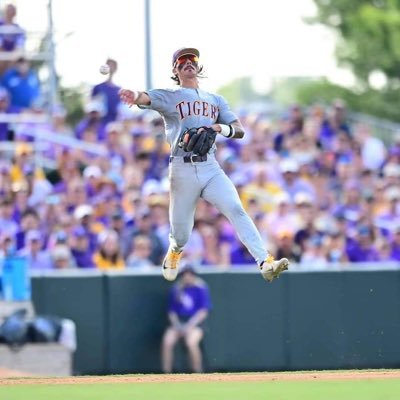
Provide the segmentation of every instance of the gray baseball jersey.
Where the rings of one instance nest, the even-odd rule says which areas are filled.
[[[169,167],[170,189],[170,245],[175,252],[182,250],[188,239],[193,227],[196,204],[199,198],[203,198],[212,204],[224,215],[228,218],[236,230],[239,238],[245,245],[259,265],[268,255],[261,237],[255,225],[243,208],[237,191],[232,182],[223,171],[215,157],[215,146],[210,150],[206,161],[198,162],[184,162],[184,156],[191,155],[177,146],[183,131],[194,127],[209,126],[215,123],[229,124],[239,119],[222,96],[210,93],[199,89],[179,87],[175,89],[156,89],[147,91],[151,101],[150,105],[141,107],[158,111],[164,119],[167,140],[171,147],[171,162]]]

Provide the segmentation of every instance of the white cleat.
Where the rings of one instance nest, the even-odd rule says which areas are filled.
[[[179,263],[182,256],[182,250],[181,252],[177,252],[169,249],[166,256],[165,257],[162,266],[162,272],[165,279],[169,281],[174,281],[176,278],[178,274],[179,267]]]
[[[272,282],[275,278],[279,278],[279,276],[283,271],[288,270],[289,260],[285,258],[279,260],[275,260],[273,256],[269,255],[263,262],[260,266],[260,270],[263,278],[269,282]]]

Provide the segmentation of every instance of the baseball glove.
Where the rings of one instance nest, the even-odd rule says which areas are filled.
[[[191,152],[196,155],[205,156],[212,147],[215,141],[216,135],[218,133],[211,128],[207,127],[203,127],[199,128],[193,128],[186,130],[183,134],[179,145],[183,150],[187,152]]]

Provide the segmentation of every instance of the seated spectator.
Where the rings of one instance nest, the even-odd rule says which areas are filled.
[[[74,259],[75,263],[78,268],[94,268],[95,266],[93,259],[93,252],[90,248],[89,243],[89,238],[85,229],[81,226],[76,226],[72,232],[70,243],[71,253]]]
[[[396,261],[400,261],[400,225],[395,228],[390,242],[391,250],[390,259]]]
[[[103,270],[114,269],[121,269],[125,268],[125,262],[122,256],[119,245],[119,238],[117,233],[113,230],[109,230],[100,233],[98,240],[98,247],[93,256],[93,261],[95,265],[99,269]]]
[[[32,208],[28,208],[22,213],[20,221],[19,228],[16,234],[16,245],[17,251],[25,247],[26,241],[26,232],[33,230],[38,230],[40,225],[40,219],[38,214],[36,210]]]
[[[49,251],[46,250],[42,250],[43,244],[43,234],[38,230],[29,230],[26,235],[26,244],[24,248],[17,252],[18,256],[26,257],[29,270],[49,270],[55,268]]]
[[[13,217],[13,202],[11,198],[2,198],[0,201],[0,231],[7,232],[15,238],[16,233],[18,232],[19,228],[17,223]]]
[[[13,204],[13,218],[19,225],[21,222],[21,218],[24,213],[27,209],[31,208],[29,204],[29,187],[27,182],[22,181],[20,182],[14,182],[11,187]]]
[[[373,231],[370,227],[366,226],[360,226],[357,230],[357,234],[354,240],[348,242],[346,249],[348,258],[350,262],[368,262],[379,261],[380,259],[378,251],[374,244],[375,235]]]
[[[65,269],[75,268],[76,266],[74,258],[72,255],[70,248],[65,244],[59,244],[52,249],[50,253],[53,260],[54,268],[58,270]]]
[[[286,258],[295,263],[299,262],[301,255],[301,251],[299,247],[295,245],[294,241],[293,232],[289,230],[282,230],[277,232],[276,240],[277,238],[276,256],[278,258]]]
[[[41,92],[41,87],[39,79],[36,73],[32,68],[29,61],[25,57],[20,57],[13,67],[9,68],[4,74],[1,80],[2,84],[10,93],[10,100],[11,106],[26,109],[32,108],[35,102],[39,99]]]
[[[151,214],[149,208],[144,208],[139,210],[136,216],[135,221],[135,226],[130,234],[131,236],[130,243],[132,243],[132,238],[138,235],[144,235],[150,238],[151,242],[151,253],[150,258],[152,262],[156,265],[161,265],[161,260],[165,253],[165,250],[163,246],[162,241],[152,224]],[[131,252],[131,248],[127,248],[128,254]]]
[[[230,255],[230,262],[233,267],[237,265],[254,265],[254,259],[249,252],[245,246],[239,241],[237,241],[235,246],[232,249]]]
[[[20,108],[11,105],[10,100],[10,96],[8,90],[5,88],[0,86],[0,117],[2,116],[6,117],[10,114],[17,114],[20,112]],[[0,141],[10,141],[14,140],[15,134],[14,129],[14,125],[8,122],[4,121],[0,121]]]
[[[11,256],[15,254],[15,241],[12,235],[5,231],[0,231],[0,266],[3,259],[7,256]]]
[[[133,237],[132,250],[127,259],[127,266],[130,268],[142,268],[151,267],[155,264],[150,260],[151,250],[151,242],[150,238],[144,235],[138,235]]]
[[[326,255],[328,262],[335,263],[344,263],[348,262],[348,259],[345,247],[346,242],[344,236],[338,231],[331,231],[325,239]]]
[[[93,141],[95,142],[104,140],[106,135],[105,132],[105,125],[102,119],[105,112],[103,104],[96,100],[92,100],[86,104],[84,108],[85,114],[83,118],[79,121],[75,128],[75,136],[79,139],[87,141]],[[90,140],[88,136],[88,132],[93,134],[95,140]]]
[[[105,112],[102,118],[103,123],[106,124],[117,119],[118,109],[120,102],[119,91],[121,88],[113,82],[114,75],[117,71],[118,67],[117,61],[113,59],[109,58],[106,63],[110,68],[110,72],[107,77],[107,79],[103,82],[94,86],[91,93],[91,97],[98,101],[103,103]]]
[[[327,260],[326,251],[323,240],[320,235],[316,235],[305,240],[304,245],[304,249],[301,253],[300,263],[305,265],[308,267],[316,267],[321,268],[327,266]]]
[[[94,221],[94,215],[93,217],[94,210],[92,206],[88,204],[82,204],[75,208],[74,213],[74,217],[76,221],[85,231],[89,241],[89,247],[92,252],[97,248],[98,237],[98,233],[102,231],[104,227]]]
[[[218,233],[217,228],[214,224],[210,223],[204,223],[199,226],[199,231],[203,241],[203,252],[201,262],[202,265],[225,266],[230,265],[230,245],[228,242],[220,240]]]
[[[193,372],[199,373],[203,371],[201,350],[199,345],[204,335],[203,324],[208,315],[211,306],[210,301],[210,296],[208,287],[204,281],[198,277],[194,269],[188,264],[180,273],[177,281],[172,288],[169,294],[168,307],[168,313],[169,325],[163,336],[162,343],[162,369],[164,373],[171,373],[173,369],[173,356],[174,348],[179,340],[183,340],[188,350],[191,368]]]
[[[6,69],[12,65],[17,56],[22,54],[24,50],[26,38],[25,31],[14,21],[17,14],[17,9],[15,5],[11,4],[7,4],[4,9],[2,18],[0,21],[0,51],[10,55],[10,59],[2,60],[0,62],[0,75],[2,75]]]
[[[260,205],[263,212],[269,212],[275,208],[276,198],[279,195],[283,193],[282,188],[271,180],[268,174],[268,165],[264,163],[259,163],[255,168],[253,179],[250,183],[244,186],[241,191],[241,198],[245,209],[248,211],[250,198],[256,200]]]

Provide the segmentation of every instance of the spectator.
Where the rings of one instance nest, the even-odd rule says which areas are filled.
[[[105,113],[104,106],[100,101],[96,100],[92,100],[86,104],[84,109],[85,113],[84,117],[80,120],[75,128],[75,136],[79,139],[84,140],[88,142],[95,142],[104,140],[106,136],[105,129],[105,125],[103,121],[103,117]]]
[[[71,253],[74,259],[75,263],[78,268],[94,268],[95,266],[93,259],[93,251],[91,251],[89,244],[89,239],[86,230],[81,226],[76,226],[72,233],[72,236],[70,241]]]
[[[276,253],[278,258],[284,257],[288,259],[292,262],[299,262],[301,258],[301,251],[299,247],[295,245],[292,231],[282,230],[277,232],[277,244]]]
[[[0,231],[7,232],[14,237],[19,229],[18,225],[13,218],[12,213],[13,215],[13,201],[9,198],[3,198],[0,202]]]
[[[91,93],[92,98],[102,103],[105,111],[101,121],[105,124],[116,120],[118,112],[118,107],[120,103],[119,94],[120,87],[116,85],[113,81],[114,76],[117,71],[118,65],[116,60],[108,58],[106,62],[110,69],[107,79],[103,82],[94,86]]]
[[[53,260],[54,268],[58,270],[74,268],[76,267],[75,261],[70,249],[67,245],[63,244],[58,244],[55,248],[51,250],[51,256]]]
[[[150,258],[152,262],[156,265],[160,265],[162,257],[164,254],[165,250],[163,247],[161,239],[154,228],[152,224],[151,214],[149,208],[145,208],[138,211],[135,221],[135,225],[131,233],[131,238],[132,238],[138,235],[144,235],[150,238],[151,242],[151,253]],[[129,253],[131,252],[131,249],[128,249]]]
[[[142,268],[151,267],[155,264],[150,260],[151,250],[151,242],[150,238],[144,235],[138,235],[133,237],[132,250],[130,254],[127,259],[127,266],[131,268]]]
[[[40,231],[36,230],[29,230],[26,235],[26,244],[24,248],[17,252],[18,256],[26,257],[27,261],[28,268],[31,270],[49,270],[55,268],[50,254],[48,250],[42,250],[43,244],[43,236]]]
[[[92,206],[88,204],[83,204],[79,206],[74,210],[74,217],[80,226],[84,229],[89,241],[89,247],[91,251],[94,251],[97,247],[98,238],[97,234],[103,229],[99,229],[98,225],[96,225],[93,219],[93,213],[94,211]]]
[[[97,251],[93,254],[93,261],[95,265],[98,269],[104,270],[113,269],[121,269],[125,268],[125,262],[122,256],[119,246],[119,238],[117,233],[113,230],[109,230],[100,233],[98,240],[98,247]]]
[[[11,114],[16,114],[20,112],[20,108],[11,105],[10,100],[10,96],[8,90],[5,88],[0,86],[0,118],[4,116],[6,118]],[[0,141],[10,141],[14,140],[15,134],[14,130],[14,126],[8,122],[4,121],[0,121]]]
[[[40,219],[38,214],[36,210],[32,208],[28,208],[22,213],[18,231],[16,234],[16,245],[17,251],[25,247],[26,241],[26,232],[33,230],[38,230],[40,223]]]
[[[304,244],[304,249],[301,253],[300,263],[308,266],[309,267],[315,267],[322,268],[327,266],[327,262],[326,251],[322,238],[318,235],[306,240]]]
[[[173,369],[173,354],[174,348],[179,340],[183,340],[187,347],[192,371],[199,373],[203,371],[200,343],[203,338],[204,334],[203,324],[208,315],[211,305],[209,291],[205,282],[198,277],[194,269],[189,264],[180,271],[178,282],[172,288],[169,294],[168,307],[168,315],[169,325],[163,336],[162,343],[162,369],[164,373],[171,373]]]
[[[392,238],[390,242],[391,250],[390,259],[396,261],[400,261],[400,225],[395,228],[395,229],[393,233]]]
[[[17,56],[23,53],[25,46],[26,37],[25,32],[15,21],[17,10],[16,6],[12,4],[7,4],[4,9],[3,13],[3,17],[0,21],[0,51],[6,53],[10,54],[10,59],[2,60],[0,63],[0,75],[2,75],[6,69],[12,65]]]
[[[32,108],[34,104],[39,98],[41,91],[40,82],[36,73],[31,67],[30,63],[25,57],[20,57],[14,66],[8,69],[4,74],[2,78],[2,85],[10,92],[11,106],[26,109]]]
[[[374,240],[375,238],[374,233],[370,227],[362,225],[358,227],[356,236],[355,240],[349,241],[346,247],[347,254],[349,261],[354,262],[372,262],[380,260],[379,254],[377,249],[374,245]]]

